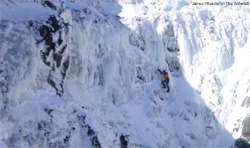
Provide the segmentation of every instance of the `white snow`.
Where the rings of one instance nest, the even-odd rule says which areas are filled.
[[[56,12],[50,9],[47,9],[39,4],[30,2],[26,2],[28,3],[18,3],[6,5],[0,5],[0,20],[4,19],[5,20],[18,21],[16,22],[21,21],[29,20],[42,19],[47,18],[49,15],[53,14],[57,13]]]
[[[129,135],[129,147],[220,147],[230,147],[234,144],[234,140],[242,136],[242,123],[244,119],[250,112],[249,107],[242,105],[245,99],[249,98],[250,74],[250,66],[248,60],[250,56],[250,36],[248,32],[250,24],[249,6],[193,6],[191,1],[180,0],[176,1],[156,0],[120,0],[116,1],[102,0],[91,1],[87,0],[57,0],[57,4],[63,3],[57,12],[43,6],[39,3],[27,2],[8,4],[0,4],[0,37],[0,74],[1,90],[0,99],[3,103],[0,107],[0,126],[5,128],[0,128],[0,147],[8,147],[12,141],[13,145],[47,147],[46,142],[56,143],[64,138],[72,126],[79,128],[70,133],[68,147],[88,147],[92,146],[87,136],[85,129],[78,125],[78,115],[86,114],[86,122],[95,132],[102,147],[120,147],[120,135]],[[57,33],[53,34],[53,42],[56,42],[60,35],[67,45],[67,50],[63,54],[62,62],[70,55],[70,63],[64,82],[64,95],[60,97],[56,95],[55,90],[47,82],[48,73],[51,69],[42,62],[40,51],[47,48],[44,43],[36,44],[37,32],[28,28],[25,22],[31,20],[35,21],[47,19],[51,15],[55,15],[63,21],[68,23],[69,29],[61,29],[61,34]],[[36,128],[39,122],[45,122],[52,126],[50,136],[45,143],[40,139],[36,141],[37,137],[32,137],[42,132]],[[168,94],[161,86],[162,77],[157,68],[166,69],[170,76],[170,91]],[[61,80],[61,66],[55,69],[55,79]],[[49,53],[52,60],[54,52],[59,52],[63,45],[57,47],[56,51]],[[49,114],[45,109],[53,109]],[[32,139],[27,141],[28,134]]]

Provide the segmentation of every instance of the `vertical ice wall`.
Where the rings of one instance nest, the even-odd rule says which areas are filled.
[[[249,87],[248,83],[249,79],[244,76],[249,72],[248,63],[244,62],[246,57],[249,57],[249,51],[247,51],[249,43],[249,25],[247,21],[249,15],[248,6],[235,6],[212,6],[210,7],[192,6],[184,8],[175,14],[174,22],[174,26],[178,31],[178,42],[180,49],[180,59],[182,63],[185,76],[190,83],[201,95],[210,109],[214,112],[221,124],[232,133],[235,138],[239,138],[241,137],[248,138],[248,134],[242,134],[247,132],[246,126],[249,126],[247,117],[249,116],[249,110],[246,102],[249,100]]]
[[[1,130],[1,146],[10,147],[135,147],[190,147],[231,146],[234,142],[230,134],[223,126],[223,122],[228,117],[233,106],[224,99],[222,88],[226,84],[228,80],[224,72],[234,64],[234,45],[244,46],[246,42],[246,33],[243,28],[231,34],[227,32],[234,29],[231,24],[220,18],[212,18],[213,14],[208,10],[197,10],[184,1],[177,2],[128,0],[124,1],[58,0],[54,1],[43,0],[39,1],[17,3],[14,8],[9,0],[3,10],[7,15],[21,10],[28,10],[19,17],[8,18],[4,16],[1,22],[2,31],[1,50],[1,57],[8,59],[1,62],[1,99],[4,103],[1,107],[1,125],[6,128]],[[170,70],[170,93],[166,93],[161,87],[162,76],[158,73],[157,68]],[[242,85],[248,74],[244,74],[245,78],[239,82],[238,91],[248,89],[247,85]],[[248,108],[249,104],[246,93],[242,92],[241,96],[245,99],[242,106]],[[239,123],[239,129],[248,127],[247,117],[242,128],[241,119]],[[27,17],[34,10],[38,11],[40,15]],[[237,42],[232,43],[232,36],[236,36]],[[236,118],[232,118],[232,122],[224,122],[229,126]],[[235,97],[229,99],[233,104]],[[222,125],[215,118],[214,113],[218,118]],[[241,54],[249,52],[242,50]],[[32,7],[37,9],[27,9]],[[246,71],[242,69],[242,74]],[[228,84],[228,89],[232,88]],[[242,132],[247,136],[247,132]]]

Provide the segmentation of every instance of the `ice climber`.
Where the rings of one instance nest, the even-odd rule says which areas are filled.
[[[163,75],[164,79],[163,81],[162,79],[162,82],[163,88],[167,88],[167,92],[169,92],[169,84],[168,86],[169,82],[169,75],[167,71],[165,70],[161,71],[158,67],[158,71]]]

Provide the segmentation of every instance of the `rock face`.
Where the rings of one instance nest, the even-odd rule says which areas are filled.
[[[121,135],[120,138],[120,142],[121,148],[128,148],[129,138],[128,140],[129,136],[128,135],[124,136],[125,135]]]
[[[48,147],[52,148],[59,147],[63,148],[70,147],[74,147],[74,143],[72,143],[72,138],[76,140],[76,136],[79,136],[79,140],[86,142],[90,146],[96,148],[101,148],[98,138],[94,130],[87,124],[86,125],[84,110],[82,109],[72,109],[70,114],[56,110],[47,108],[44,108],[44,112],[48,118],[46,120],[34,121],[28,121],[23,123],[19,125],[18,132],[11,135],[9,138],[1,140],[6,144],[7,147]],[[66,127],[58,129],[62,124]]]
[[[250,140],[250,116],[249,115],[244,119],[243,123],[242,134],[242,136],[248,140],[249,142]]]
[[[240,138],[236,140],[235,143],[235,148],[249,148],[250,146],[249,142],[246,140],[242,138]]]
[[[68,22],[64,22],[63,19],[57,18],[57,17],[53,15],[48,18],[48,20],[44,20],[41,22],[35,22],[35,28],[33,29],[37,30],[40,36],[37,37],[37,44],[44,44],[46,48],[40,51],[41,57],[44,63],[45,64],[50,68],[47,81],[56,91],[57,95],[62,96],[64,92],[63,85],[64,85],[64,81],[69,65],[70,60],[68,52],[68,47],[70,43],[70,31],[69,24]]]
[[[117,147],[125,148],[132,147],[148,148],[165,147],[249,147],[250,136],[249,131],[250,124],[249,110],[250,66],[245,63],[250,56],[249,51],[250,44],[248,32],[250,24],[244,21],[249,19],[249,11],[244,9],[225,8],[225,12],[218,8],[205,7],[201,9],[196,9],[186,1],[181,0],[177,2],[161,0],[157,1],[150,1],[122,0],[118,1],[100,0],[20,0],[16,1],[4,0],[1,5],[0,41],[0,127],[0,147],[23,148],[21,147],[65,148],[92,147],[96,148]],[[162,76],[156,69],[167,69],[170,76],[170,92],[168,93],[161,87]],[[232,10],[236,12],[230,16],[227,12]]]

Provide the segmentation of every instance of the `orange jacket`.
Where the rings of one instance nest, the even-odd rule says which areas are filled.
[[[166,80],[166,78],[170,78],[169,77],[168,73],[163,73],[163,76]]]

